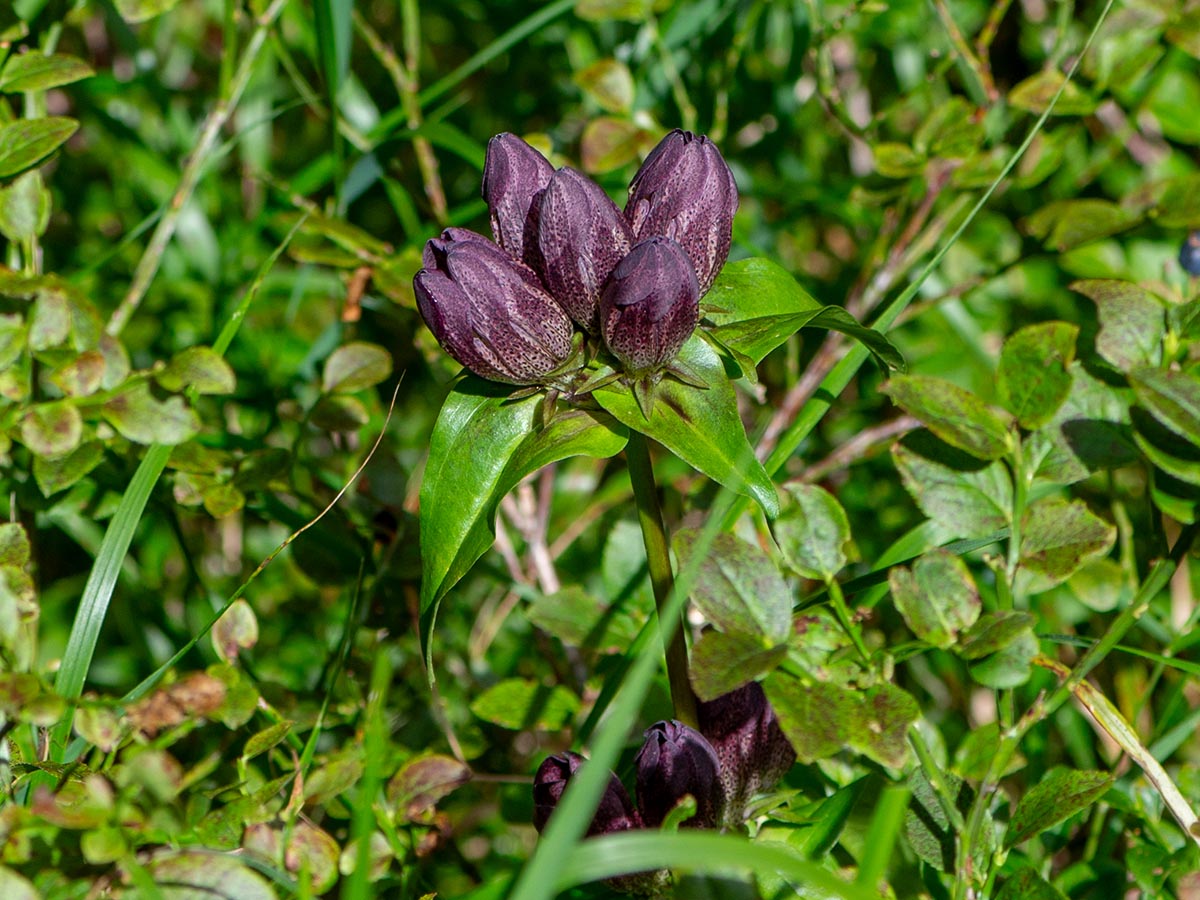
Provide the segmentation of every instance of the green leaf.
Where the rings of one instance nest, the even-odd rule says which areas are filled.
[[[772,645],[760,637],[737,633],[726,633],[709,629],[703,633],[692,649],[689,667],[689,675],[693,687],[700,700],[708,701],[734,690],[774,669],[787,656],[787,643]]]
[[[386,788],[386,799],[403,821],[421,821],[432,812],[439,801],[470,780],[472,773],[467,765],[451,757],[439,754],[428,754],[407,762],[389,781]]]
[[[1066,896],[1039,876],[1036,870],[1031,867],[1026,867],[1005,880],[996,900],[1066,900]]]
[[[1134,283],[1112,279],[1088,279],[1074,282],[1068,286],[1095,301],[1101,328],[1096,338],[1096,350],[1101,357],[1123,373],[1144,366],[1156,366],[1161,359],[1162,343],[1166,330],[1166,316],[1163,303],[1157,296]]]
[[[266,879],[234,856],[202,852],[181,852],[165,851],[158,856],[143,863],[144,869],[157,884],[170,886],[168,900],[276,900],[276,896]]]
[[[51,210],[51,198],[39,171],[32,170],[18,177],[8,187],[0,188],[0,233],[11,242],[27,241],[43,234],[48,224]]]
[[[1091,513],[1084,501],[1052,498],[1039,501],[1026,509],[1021,528],[1020,566],[1030,577],[1026,590],[1033,592],[1044,590],[1065,580],[1088,560],[1109,552],[1115,540],[1116,528]]]
[[[910,724],[919,718],[920,710],[915,700],[906,692],[887,683],[862,691],[822,682],[808,684],[777,670],[767,677],[764,686],[784,732],[801,762],[808,763],[827,758],[848,747],[883,765],[899,769],[907,757],[907,731]]]
[[[91,472],[103,460],[104,448],[100,441],[86,441],[65,456],[49,457],[38,455],[33,458],[33,475],[40,491],[46,497],[71,486]]]
[[[65,295],[60,291],[50,289],[39,292],[33,308],[28,337],[30,349],[35,352],[58,346],[65,342],[70,334],[71,318],[70,306]]]
[[[37,891],[33,884],[21,875],[6,867],[0,865],[0,895],[9,900],[42,900],[41,894]]]
[[[889,572],[889,584],[897,607],[911,631],[921,639],[938,647],[946,648],[955,643],[960,633],[975,623],[981,611],[979,594],[965,564],[958,556],[939,548],[920,557],[911,568],[897,566]]]
[[[693,467],[714,480],[756,500],[770,519],[778,514],[779,502],[774,484],[754,455],[744,431],[734,390],[726,375],[720,358],[698,335],[692,335],[679,353],[679,361],[693,372],[707,385],[707,389],[697,388],[667,377],[657,386],[652,414],[647,421],[631,390],[616,383],[596,391],[593,395],[599,404],[619,421],[657,441]]]
[[[0,179],[9,178],[42,161],[69,139],[80,125],[76,120],[63,117],[44,117],[32,119],[20,119],[0,126]]]
[[[1024,220],[1024,228],[1034,237],[1042,241],[1047,248],[1063,252],[1101,238],[1117,234],[1134,226],[1141,220],[1141,215],[1109,201],[1092,198],[1053,201]]]
[[[841,332],[862,342],[880,361],[885,368],[904,369],[904,361],[898,350],[879,332],[861,325],[841,307],[823,306],[806,292],[791,274],[777,264],[765,258],[751,258],[726,265],[704,298],[705,318],[712,326],[709,333],[722,344],[758,363],[772,350],[779,346],[803,327],[818,327]]]
[[[608,172],[635,161],[639,156],[654,146],[658,136],[630,119],[607,116],[600,116],[591,120],[585,127],[580,140],[580,157],[584,170],[594,174]]]
[[[1011,89],[1008,95],[1008,103],[1015,108],[1038,114],[1049,110],[1051,101],[1067,79],[1058,69],[1048,69],[1025,79]],[[1052,116],[1087,116],[1094,112],[1097,104],[1075,81],[1067,83],[1053,109]]]
[[[624,607],[614,608],[577,586],[569,586],[553,594],[540,596],[531,603],[526,612],[526,618],[534,625],[571,646],[595,650],[606,653],[622,652],[631,646],[639,628]]]
[[[1138,369],[1130,373],[1130,380],[1139,403],[1164,426],[1200,447],[1200,381],[1186,372],[1147,367]]]
[[[905,179],[921,173],[926,161],[925,157],[906,144],[893,142],[882,142],[871,147],[876,171],[884,178]]]
[[[91,76],[95,73],[90,66],[82,60],[72,56],[61,54],[46,55],[39,52],[26,52],[9,58],[0,73],[0,92],[15,93],[30,91],[42,91],[72,83]]]
[[[181,0],[115,0],[116,9],[124,20],[129,23],[138,23],[147,21],[173,9]]]
[[[905,833],[911,846],[921,860],[942,872],[954,872],[957,847],[957,835],[933,787],[921,769],[915,769],[908,778],[908,785],[911,791],[910,803],[905,816]],[[966,819],[975,796],[974,788],[952,774],[944,773],[943,777],[959,813]],[[986,855],[987,848],[976,847],[981,856]],[[989,821],[985,834],[991,830]]]
[[[156,380],[165,390],[176,393],[191,388],[201,394],[231,394],[236,386],[236,378],[232,369],[222,356],[207,346],[193,346],[175,354],[165,368],[156,374]]]
[[[283,720],[257,732],[246,741],[241,757],[242,761],[247,761],[269,750],[280,743],[292,729],[294,722]]]
[[[491,687],[471,703],[470,708],[476,716],[494,724],[513,730],[530,730],[557,731],[566,726],[579,710],[579,700],[573,693],[561,685],[548,686],[528,679],[507,679]]]
[[[139,381],[130,388],[107,402],[103,408],[103,416],[124,437],[137,443],[171,445],[181,443],[198,433],[200,426],[198,417],[181,397],[173,396],[159,402],[151,393],[149,386],[143,381]]]
[[[1200,485],[1200,446],[1165,427],[1155,418],[1140,408],[1131,409],[1131,420],[1136,428],[1133,433],[1134,441],[1138,447],[1153,464],[1172,477],[1193,485]]]
[[[309,418],[313,425],[323,430],[333,432],[354,432],[365,426],[371,417],[364,403],[356,397],[345,395],[325,395],[320,398],[314,406]]]
[[[422,567],[421,612],[429,617],[424,632],[428,634],[437,603],[493,543],[495,509],[504,495],[524,477],[551,462],[577,455],[607,458],[622,450],[628,433],[605,415],[578,410],[559,413],[543,430],[534,429],[541,398],[535,395],[514,401],[507,400],[509,388],[468,375],[449,395],[434,427],[420,497],[420,523]]]
[[[627,113],[631,110],[634,100],[635,90],[633,77],[628,67],[623,63],[611,58],[598,60],[575,74],[573,81],[605,111],[618,114]]]
[[[50,376],[50,380],[66,394],[73,397],[89,396],[100,389],[105,368],[104,356],[98,351],[84,351],[59,368]]]
[[[251,606],[243,599],[238,598],[230,605],[212,627],[211,636],[214,652],[224,662],[231,665],[236,663],[241,651],[252,648],[258,641],[259,631],[257,618]]]
[[[985,537],[1007,526],[1012,502],[1011,478],[1001,462],[983,463],[943,442],[926,429],[920,429],[905,436],[893,449],[893,456],[907,490],[934,526],[939,536],[945,539]]]
[[[1011,818],[1004,840],[1004,848],[1010,848],[1040,833],[1090,806],[1109,790],[1113,782],[1112,775],[1100,771],[1057,769],[1051,771],[1044,779],[1021,798]]]
[[[365,342],[351,342],[337,348],[330,356],[325,365],[322,381],[322,390],[326,393],[355,393],[373,386],[387,379],[392,374],[392,357],[382,346]]]
[[[79,446],[83,431],[82,417],[74,405],[65,401],[55,401],[30,407],[21,420],[21,440],[36,456],[59,457],[69,453]]]
[[[1094,378],[1078,361],[1071,366],[1072,384],[1068,398],[1052,418],[1051,422],[1031,435],[1026,445],[1027,455],[1036,478],[1058,485],[1070,484],[1085,479],[1095,471],[1128,465],[1138,460],[1137,452],[1128,436],[1129,402],[1112,387]]]
[[[844,510],[835,498],[818,486],[797,484],[785,486],[785,505],[779,517],[772,525],[775,538],[789,566],[803,577],[829,581],[846,565],[845,548],[851,537],[850,526]]]
[[[990,612],[982,616],[963,634],[958,652],[966,660],[977,660],[1003,649],[1016,641],[1025,633],[1030,633],[1036,619],[1031,613],[1020,611],[1006,610]]]
[[[1073,379],[1069,367],[1073,361],[1078,327],[1062,322],[1047,322],[1022,328],[1009,337],[1002,348],[997,373],[997,391],[999,400],[1024,429],[1033,430],[1047,424],[1069,395]]]
[[[765,642],[768,647],[785,642],[791,632],[792,595],[773,560],[760,549],[731,534],[719,534],[701,560],[691,595],[692,601],[708,620],[723,632],[755,637]],[[681,568],[689,567],[697,532],[681,531],[675,536],[674,547]]]
[[[1008,414],[988,406],[974,394],[945,380],[928,376],[900,375],[891,378],[882,389],[897,405],[920,420],[943,441],[981,460],[995,460],[1006,454],[1010,447]]]
[[[1031,662],[1040,650],[1036,636],[1031,631],[1027,630],[1019,633],[1011,643],[995,653],[969,665],[969,671],[973,679],[981,685],[995,690],[1012,689],[1026,683],[1031,675]]]

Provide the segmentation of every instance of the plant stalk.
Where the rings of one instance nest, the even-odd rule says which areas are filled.
[[[670,690],[676,719],[693,728],[698,727],[696,700],[688,676],[688,655],[681,611],[678,622],[670,623],[663,620],[663,609],[671,595],[674,581],[669,554],[669,540],[658,499],[647,439],[637,431],[631,431],[626,450],[626,457],[636,503],[659,620],[660,631],[662,635]]]

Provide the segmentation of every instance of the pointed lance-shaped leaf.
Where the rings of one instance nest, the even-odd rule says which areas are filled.
[[[463,229],[448,229],[442,237],[428,241],[423,256],[425,266],[413,279],[419,311],[443,348],[460,363],[485,379],[515,384],[538,384],[571,355],[572,321],[544,290],[534,272],[482,236]]]
[[[745,685],[712,701],[699,703],[697,712],[700,730],[717,754],[727,804],[726,815],[727,824],[740,825],[748,801],[758,792],[769,789],[790,769],[796,758],[795,752],[780,728],[774,711],[759,683],[752,681]]]
[[[732,221],[738,205],[738,189],[732,173],[716,146],[708,138],[677,129],[666,136],[646,159],[631,183],[629,198],[625,211],[637,241],[655,234],[670,237],[680,243],[694,264],[701,295],[707,292],[728,257],[732,233]]]
[[[723,815],[724,793],[720,777],[720,765],[714,748],[699,732],[675,720],[655,722],[645,733],[643,745],[635,760],[637,775],[636,791],[638,806],[644,822],[649,827],[659,827],[668,814],[685,795],[691,795],[696,801],[696,814],[684,823],[687,827],[712,828],[719,824]]]
[[[539,833],[543,831],[570,780],[585,761],[584,757],[568,750],[564,754],[547,757],[540,765],[535,775],[533,787],[534,807],[533,822]],[[625,788],[615,774],[611,774],[609,782],[602,797],[594,817],[587,831],[588,836],[606,834],[642,827],[642,821]]]
[[[591,334],[598,332],[598,303],[603,286],[616,265],[629,251],[632,244],[632,233],[620,210],[595,182],[573,169],[563,168],[554,173],[540,198],[537,229],[538,262],[544,285],[575,321]]]
[[[518,259],[530,261],[527,251],[536,246],[537,215],[537,196],[546,186],[555,170],[542,154],[516,135],[502,132],[489,141],[485,159],[482,182],[482,196],[489,208],[493,234],[498,244]]]
[[[601,295],[600,307],[601,329],[606,344],[630,375],[639,376],[658,370],[674,358],[697,324],[699,289],[691,263],[679,244],[670,238],[655,236],[640,242],[616,265]]]

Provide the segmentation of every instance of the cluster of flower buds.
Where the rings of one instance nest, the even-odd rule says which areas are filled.
[[[487,379],[521,385],[545,384],[571,365],[575,324],[588,337],[604,344],[626,375],[637,378],[655,373],[671,362],[698,323],[700,300],[727,259],[738,195],[734,178],[716,146],[706,138],[676,129],[651,152],[633,180],[623,213],[595,182],[568,166],[557,170],[535,149],[513,134],[498,134],[488,145],[481,192],[488,205],[495,243],[469,230],[453,228],[429,241],[413,285],[421,314],[444,350],[468,369]]]
[[[710,702],[698,704],[699,732],[675,720],[657,722],[645,732],[643,745],[635,758],[637,807],[617,776],[613,773],[587,833],[591,836],[639,828],[658,828],[687,795],[696,802],[694,814],[679,824],[692,828],[736,827],[744,821],[748,801],[756,794],[772,787],[795,762],[795,754],[775,719],[775,714],[759,683],[753,682]],[[577,754],[570,752],[544,760],[534,778],[534,823],[539,832],[544,829],[567,784],[584,760]]]

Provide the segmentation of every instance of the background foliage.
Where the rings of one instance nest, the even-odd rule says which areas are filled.
[[[184,884],[229,897],[501,897],[534,850],[528,777],[544,754],[588,743],[646,637],[635,639],[653,607],[624,464],[582,456],[547,468],[501,501],[496,543],[443,601],[428,673],[419,637],[418,493],[434,420],[457,370],[420,323],[410,288],[423,242],[446,224],[485,225],[478,178],[488,137],[513,130],[620,194],[642,155],[672,126],[702,130],[722,145],[743,193],[731,258],[770,257],[820,300],[873,322],[943,249],[891,333],[911,373],[893,378],[824,331],[799,331],[738,385],[742,417],[786,504],[774,528],[666,454],[655,460],[672,529],[726,524],[716,549],[776,573],[749,616],[772,626],[738,631],[719,597],[696,595],[697,614],[718,625],[695,644],[697,689],[716,694],[729,668],[762,674],[801,760],[757,823],[752,851],[707,835],[632,835],[571,857],[579,880],[674,860],[684,868],[754,867],[762,896],[783,896],[818,869],[854,895],[1027,897],[1195,896],[1200,861],[1186,818],[1200,803],[1195,591],[1187,560],[1200,500],[1200,384],[1194,374],[1198,284],[1176,262],[1188,229],[1200,228],[1200,4],[1133,0],[1105,5],[918,0],[892,3],[559,0],[551,4],[197,0],[19,1],[0,10],[0,227],[6,254],[0,276],[0,678],[5,796],[0,802],[0,896],[190,898]],[[655,678],[634,729],[670,714],[664,677]],[[520,890],[549,897],[557,886],[534,861]],[[1031,130],[1034,141],[1010,173],[1002,169]],[[620,734],[625,775],[637,740]],[[571,895],[605,896],[599,881]]]

